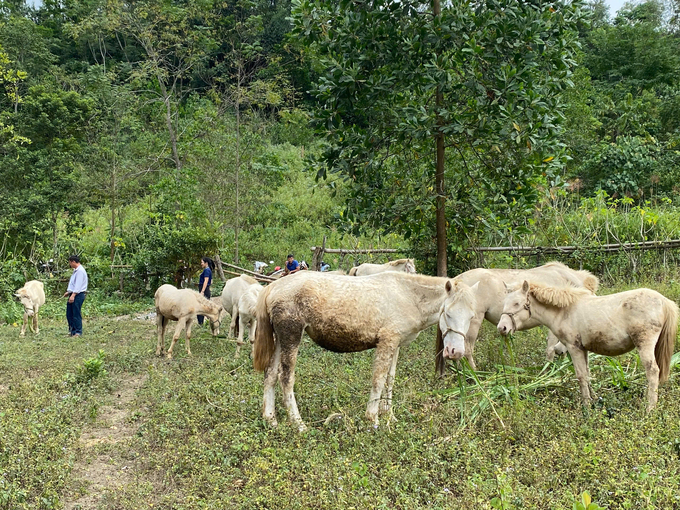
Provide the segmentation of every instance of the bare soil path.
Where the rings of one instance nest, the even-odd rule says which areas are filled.
[[[131,408],[137,391],[146,381],[146,374],[125,377],[114,392],[111,405],[102,406],[98,411],[96,421],[82,432],[77,449],[77,459],[72,472],[71,489],[65,498],[64,505],[65,510],[95,510],[103,505],[109,492],[134,482],[135,461],[128,453],[130,442],[138,427],[130,421]]]

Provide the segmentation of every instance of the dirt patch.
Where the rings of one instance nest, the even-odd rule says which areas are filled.
[[[137,427],[129,421],[131,406],[137,390],[143,385],[146,379],[146,375],[125,378],[114,393],[112,405],[103,406],[99,409],[96,423],[84,430],[78,444],[78,459],[72,471],[72,482],[73,494],[64,503],[65,510],[94,510],[100,506],[108,492],[122,487],[134,481],[134,465],[125,454],[125,450]]]

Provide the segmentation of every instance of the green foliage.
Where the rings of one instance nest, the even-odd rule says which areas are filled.
[[[429,11],[429,3],[371,2],[348,3],[320,1],[299,1],[293,6],[294,34],[312,50],[318,68],[324,70],[316,86],[315,126],[328,143],[315,168],[319,179],[336,172],[350,182],[348,204],[343,217],[354,233],[371,229],[402,234],[420,244],[431,243],[436,196],[434,188],[433,138],[442,132],[449,150],[446,172],[447,186],[454,191],[447,197],[452,204],[446,214],[452,219],[448,235],[460,241],[479,221],[472,221],[473,213],[491,203],[531,205],[536,199],[536,184],[560,166],[562,150],[556,138],[562,107],[558,94],[569,86],[577,44],[575,29],[581,15],[578,3],[560,4],[556,8],[521,2],[472,4],[461,2],[446,4],[440,17],[422,14]],[[432,99],[437,92],[442,98],[440,107]]]
[[[105,354],[104,351],[100,349],[95,357],[84,359],[82,365],[78,367],[75,373],[69,374],[67,376],[67,380],[72,386],[83,385],[90,385],[94,380],[105,377],[109,374],[104,367]]]
[[[591,497],[588,491],[584,491],[581,496],[581,501],[578,501],[573,504],[573,510],[605,510],[600,506],[597,503],[593,502]]]

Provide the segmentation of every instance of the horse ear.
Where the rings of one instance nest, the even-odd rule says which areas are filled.
[[[475,293],[478,289],[480,281],[479,283],[479,281],[470,287],[472,291],[475,291]]]
[[[525,280],[523,283],[522,287],[522,291],[523,293],[527,293],[529,290],[529,285],[528,281]]]
[[[450,280],[448,280],[445,285],[445,288],[448,294],[449,292],[450,294],[452,287]]]

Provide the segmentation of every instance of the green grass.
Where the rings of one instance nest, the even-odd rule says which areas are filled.
[[[452,368],[444,379],[434,377],[433,332],[427,332],[401,353],[395,388],[395,423],[375,429],[364,420],[373,352],[340,355],[323,351],[307,339],[302,343],[296,373],[296,394],[301,413],[310,430],[301,436],[288,423],[277,388],[278,429],[270,430],[261,419],[262,374],[254,373],[248,359],[234,360],[234,344],[223,338],[213,340],[207,327],[194,332],[191,358],[187,357],[181,339],[172,362],[155,357],[155,324],[148,321],[120,320],[102,315],[86,320],[83,338],[65,338],[65,320],[56,312],[42,322],[41,335],[18,338],[18,327],[0,325],[0,509],[59,508],[81,489],[75,481],[73,467],[88,460],[88,451],[78,448],[78,438],[96,423],[101,409],[115,398],[117,388],[125,378],[144,376],[146,381],[130,405],[127,422],[136,431],[127,442],[106,449],[127,460],[133,475],[124,485],[111,487],[101,506],[108,509],[168,508],[178,509],[267,508],[442,508],[571,509],[586,489],[596,503],[608,508],[680,508],[680,382],[678,368],[660,392],[658,410],[647,417],[644,412],[644,377],[640,378],[635,354],[617,358],[620,368],[601,356],[591,359],[593,384],[602,400],[589,411],[582,410],[570,363],[560,362],[543,370],[544,333],[538,330],[515,335],[514,350],[518,371],[503,365],[509,359],[493,329],[485,325],[476,355],[479,370],[477,380]],[[341,416],[323,424],[335,412]]]

